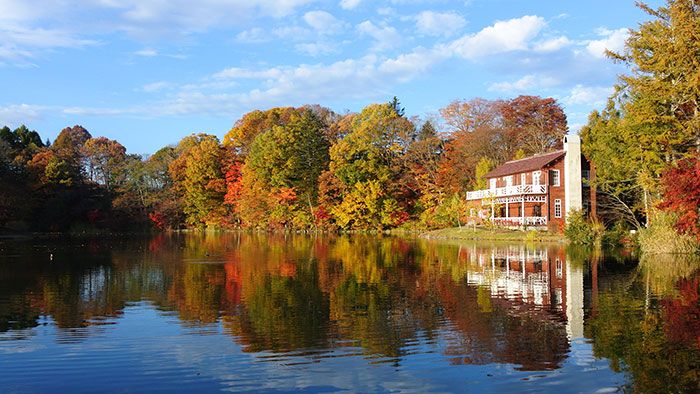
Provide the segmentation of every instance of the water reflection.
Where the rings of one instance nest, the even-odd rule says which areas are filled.
[[[609,359],[613,370],[626,372],[631,378],[622,391],[629,392],[698,392],[700,388],[700,292],[699,274],[700,261],[697,257],[685,256],[650,256],[641,259],[639,266],[629,269],[614,268],[615,272],[600,279],[601,290],[591,316],[587,321],[587,336],[595,339],[593,348],[595,356]]]
[[[398,368],[407,365],[416,354],[438,354],[446,365],[505,365],[519,371],[551,371],[561,369],[577,357],[572,346],[579,341],[591,341],[593,356],[610,360],[611,368],[630,377],[623,389],[647,392],[669,387],[681,392],[697,388],[700,337],[698,261],[635,261],[633,256],[570,248],[563,245],[451,244],[388,237],[350,236],[303,236],[248,234],[159,234],[149,239],[97,240],[63,240],[5,244],[0,255],[0,340],[24,340],[36,334],[36,328],[46,324],[56,327],[55,342],[79,342],[96,335],[107,335],[109,326],[119,325],[124,312],[146,300],[165,316],[175,315],[187,334],[214,336],[223,334],[259,360],[296,365],[344,357],[363,357],[368,365],[388,364]]]

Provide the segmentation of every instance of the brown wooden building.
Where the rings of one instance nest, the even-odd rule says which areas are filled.
[[[568,212],[573,209],[581,209],[589,215],[596,216],[596,199],[595,190],[589,186],[591,180],[595,180],[595,171],[589,160],[581,154],[579,136],[569,135],[564,138],[564,149],[562,150],[507,162],[486,174],[482,177],[488,180],[489,189],[467,192],[466,200],[481,200],[484,211],[484,216],[491,217],[496,224],[506,226],[535,226],[555,229],[565,224]]]

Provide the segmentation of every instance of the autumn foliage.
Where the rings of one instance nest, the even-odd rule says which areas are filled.
[[[522,95],[512,100],[486,100],[456,101],[441,110],[447,130],[439,130],[434,122],[407,118],[397,98],[386,104],[371,104],[359,112],[340,115],[318,105],[274,108],[245,114],[222,139],[206,133],[188,135],[176,145],[165,147],[149,157],[128,154],[118,141],[94,136],[80,125],[64,129],[53,144],[43,144],[38,134],[25,128],[0,130],[0,208],[0,225],[19,223],[36,230],[67,230],[73,228],[130,228],[147,226],[157,229],[249,228],[263,230],[343,230],[376,231],[407,225],[422,228],[461,225],[466,218],[463,191],[484,186],[479,178],[487,170],[520,154],[531,154],[555,149],[562,134],[566,132],[566,118],[556,100]],[[23,193],[33,196],[27,203],[20,200]],[[12,206],[24,207],[13,211]]]
[[[661,208],[677,213],[679,216],[675,227],[681,233],[694,235],[700,242],[700,156],[695,157],[682,160],[671,166],[664,172],[661,180],[663,188],[663,200],[660,205]]]

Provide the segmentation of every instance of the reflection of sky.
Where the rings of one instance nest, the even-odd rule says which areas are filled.
[[[558,370],[542,372],[526,372],[514,370],[516,366],[499,364],[453,366],[441,352],[447,332],[437,341],[417,340],[408,347],[398,363],[386,359],[368,358],[359,348],[345,347],[313,352],[306,356],[292,356],[276,353],[244,353],[234,339],[224,334],[221,324],[185,327],[175,314],[159,312],[149,303],[127,305],[123,315],[116,319],[101,321],[99,326],[87,326],[92,335],[76,335],[80,340],[66,341],[68,329],[58,329],[51,321],[21,333],[25,339],[15,340],[17,331],[0,335],[0,385],[7,392],[98,392],[123,391],[202,392],[225,390],[239,392],[412,392],[496,392],[525,391],[604,392],[621,384],[623,377],[608,370],[606,360],[596,361],[589,343],[579,340],[572,342],[569,356]]]

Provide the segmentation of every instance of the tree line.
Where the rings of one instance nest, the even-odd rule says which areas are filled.
[[[407,117],[397,97],[388,103],[368,105],[358,113],[339,114],[318,105],[252,111],[237,121],[222,140],[211,134],[193,134],[148,156],[130,155],[118,141],[94,136],[80,125],[63,129],[53,143],[43,142],[38,133],[23,126],[14,130],[4,127],[0,131],[0,226],[41,231],[104,229],[120,230],[152,226],[162,229],[238,228],[268,230],[380,230],[398,227],[429,228],[453,226],[463,221],[466,213],[463,191],[484,188],[480,176],[506,160],[556,149],[567,130],[566,117],[560,105],[552,98],[522,96],[508,100],[457,100],[440,110],[440,122]]]

